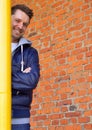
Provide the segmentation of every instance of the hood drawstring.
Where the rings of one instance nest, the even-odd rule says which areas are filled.
[[[22,73],[24,69],[24,65],[23,56],[23,45],[21,45],[21,69]]]

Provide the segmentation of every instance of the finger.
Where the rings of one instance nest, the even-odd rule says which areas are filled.
[[[30,72],[31,68],[32,67],[29,67],[27,68],[22,72],[26,73]]]

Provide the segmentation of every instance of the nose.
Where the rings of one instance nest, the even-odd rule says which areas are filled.
[[[23,28],[23,23],[21,23],[23,22],[19,23],[18,27],[21,29]]]

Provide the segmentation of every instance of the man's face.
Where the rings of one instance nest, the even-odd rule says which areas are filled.
[[[12,15],[12,22],[11,20],[12,26],[12,42],[18,42],[18,41],[24,34],[28,25],[30,20],[29,21],[29,16],[25,13],[22,11],[18,9],[19,10],[16,10],[15,14]]]

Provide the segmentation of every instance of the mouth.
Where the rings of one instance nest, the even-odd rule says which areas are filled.
[[[15,29],[14,31],[16,34],[20,34],[20,31]]]

